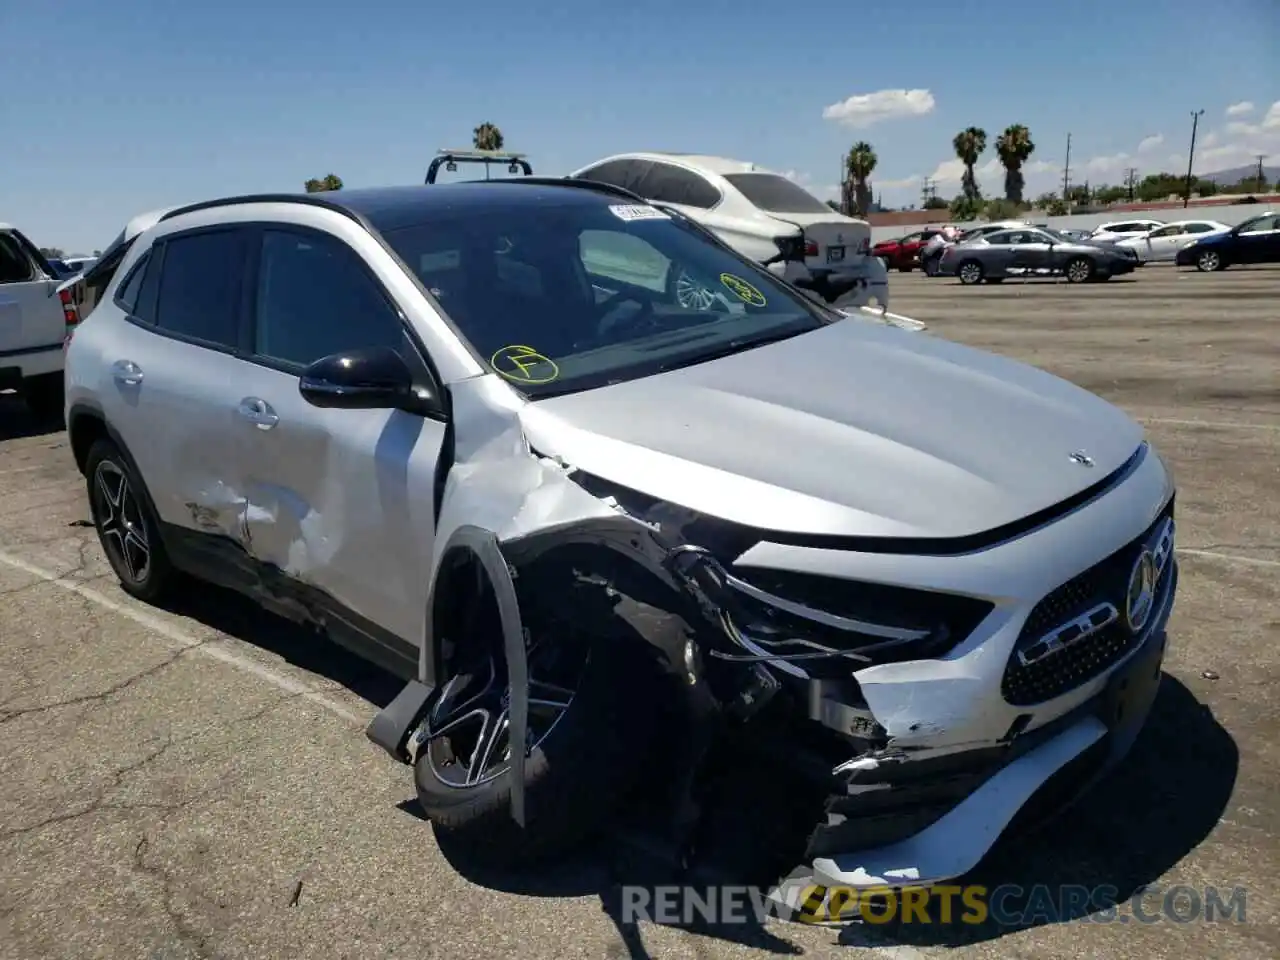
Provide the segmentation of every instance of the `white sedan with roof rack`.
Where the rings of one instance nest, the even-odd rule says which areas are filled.
[[[688,216],[738,252],[762,264],[791,283],[842,305],[888,307],[888,270],[871,254],[871,229],[866,221],[843,215],[790,179],[746,161],[683,153],[641,152],[612,155],[580,169],[570,176],[613,185]]]

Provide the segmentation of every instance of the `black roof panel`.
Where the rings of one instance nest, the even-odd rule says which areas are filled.
[[[566,184],[541,182],[533,183],[501,180],[406,186],[336,191],[324,194],[326,200],[355,214],[380,231],[421,223],[439,217],[504,208],[539,206],[603,205],[618,202],[618,197],[610,192]]]

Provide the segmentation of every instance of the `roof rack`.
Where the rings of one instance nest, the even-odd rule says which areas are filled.
[[[509,172],[513,173],[521,171],[527,177],[532,175],[532,168],[527,159],[526,154],[497,150],[459,149],[441,149],[430,165],[424,183],[429,185],[434,184],[441,166],[450,171],[457,169],[457,163],[484,163],[486,171],[486,180],[490,164],[507,164]]]
[[[173,209],[161,216],[157,222],[162,222],[179,216],[217,207],[261,203],[294,203],[318,207],[330,210],[355,221],[363,226],[368,226],[360,215],[338,202],[313,194],[272,193],[274,194],[252,194],[199,202]]]

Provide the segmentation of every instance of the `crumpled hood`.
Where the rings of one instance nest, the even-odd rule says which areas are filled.
[[[959,537],[993,529],[1055,504],[1093,484],[1124,463],[1142,441],[1142,429],[1118,409],[1086,391],[1032,367],[936,338],[852,318],[795,338],[660,375],[530,403],[520,415],[532,447],[607,480],[712,516],[760,528],[848,536]],[[1094,458],[1092,468],[1072,461],[1075,450]]]

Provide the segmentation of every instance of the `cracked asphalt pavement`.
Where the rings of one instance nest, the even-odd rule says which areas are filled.
[[[1032,920],[1013,929],[961,925],[829,930],[772,922],[764,928],[689,929],[614,921],[617,884],[635,880],[615,838],[535,877],[480,876],[448,861],[415,811],[410,774],[364,740],[362,726],[398,689],[396,682],[319,638],[211,587],[196,587],[171,610],[146,607],[120,592],[100,552],[64,433],[31,422],[13,396],[0,394],[0,959],[83,958],[644,957],[791,955],[1124,958],[1179,956],[1258,958],[1280,955],[1277,836],[1280,777],[1280,495],[1279,269],[1267,268],[1203,275],[1152,266],[1125,280],[1080,288],[1040,281],[966,289],[949,280],[894,275],[894,310],[929,321],[932,332],[1033,362],[1105,395],[1142,419],[1178,474],[1182,579],[1162,693],[1129,764],[1047,830],[1005,842],[972,877],[978,883],[1110,885],[1121,900],[1145,888],[1247,887],[1246,923],[1099,923],[1088,915]]]

